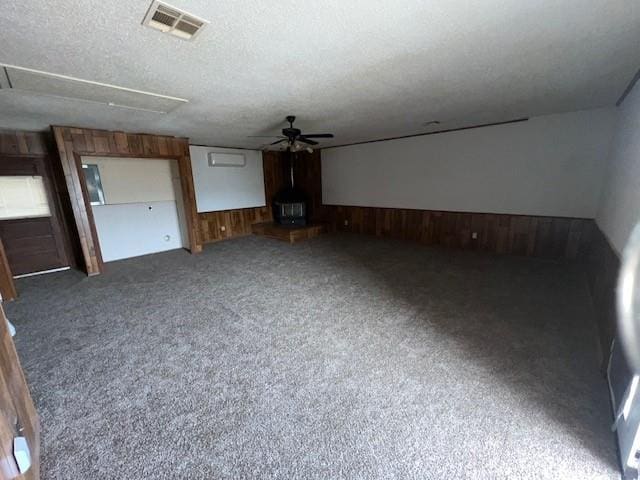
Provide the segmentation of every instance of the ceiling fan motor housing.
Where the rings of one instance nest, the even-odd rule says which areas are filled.
[[[283,135],[292,140],[296,138],[301,135],[301,130],[296,128],[290,127],[288,128],[284,128],[282,131]]]

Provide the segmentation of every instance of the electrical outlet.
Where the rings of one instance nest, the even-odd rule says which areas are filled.
[[[349,225],[349,221],[348,220],[344,220],[344,226],[348,226]]]
[[[220,228],[222,232],[226,231],[226,226],[222,225]]]
[[[471,237],[473,239],[477,239],[478,237],[478,233],[476,232],[472,232]]]

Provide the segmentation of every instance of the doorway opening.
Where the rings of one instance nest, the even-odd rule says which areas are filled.
[[[189,244],[178,165],[175,159],[82,156],[82,168],[103,260],[107,262],[175,249],[188,248]]]
[[[0,234],[11,273],[14,277],[18,277],[68,269],[70,265],[70,254],[67,250],[61,212],[55,192],[53,175],[48,156],[35,157],[17,156],[0,158]]]

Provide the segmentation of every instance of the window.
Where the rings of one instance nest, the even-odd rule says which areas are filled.
[[[39,176],[0,176],[0,220],[39,217],[46,217],[50,216],[50,211],[43,177]]]
[[[105,205],[105,199],[100,176],[98,165],[94,164],[84,164],[82,165],[85,176],[87,188],[91,205]]]

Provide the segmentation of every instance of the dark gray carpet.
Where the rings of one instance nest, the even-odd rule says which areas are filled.
[[[295,246],[252,236],[211,245],[199,257],[176,251],[108,264],[108,273],[92,279],[72,271],[19,281],[20,299],[6,307],[18,330],[17,346],[41,416],[43,431],[43,478],[48,479],[386,478],[433,479],[605,479],[618,478],[606,386],[598,370],[593,312],[581,271],[567,264],[427,248],[415,244],[349,235],[326,236]]]

